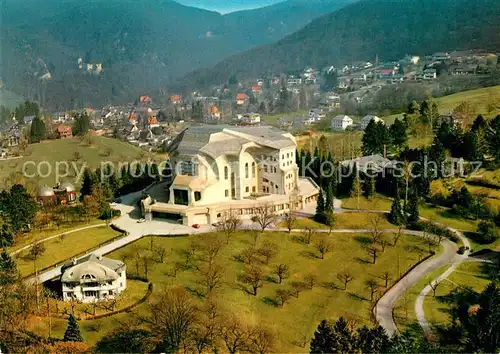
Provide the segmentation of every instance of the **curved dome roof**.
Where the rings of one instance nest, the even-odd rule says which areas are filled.
[[[40,187],[38,194],[39,197],[51,197],[55,195],[53,188],[51,188],[46,186],[41,188]]]
[[[73,192],[75,191],[75,187],[69,182],[66,182],[62,183],[60,187],[61,189],[65,189],[68,192]]]
[[[114,270],[96,262],[88,261],[69,268],[64,272],[61,278],[61,282],[78,282],[82,283],[89,282],[96,282],[116,280],[120,277]]]

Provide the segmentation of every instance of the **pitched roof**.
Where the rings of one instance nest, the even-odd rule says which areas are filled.
[[[75,282],[98,281],[106,281],[118,279],[119,275],[115,272],[125,264],[119,260],[115,260],[93,254],[90,254],[78,259],[69,262],[62,266],[62,271],[61,282]],[[91,278],[83,278],[88,274]]]

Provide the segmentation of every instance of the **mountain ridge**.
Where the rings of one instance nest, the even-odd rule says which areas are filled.
[[[319,17],[300,30],[289,35],[275,43],[257,47],[230,57],[212,67],[200,69],[181,78],[177,83],[177,87],[199,86],[205,83],[218,83],[225,82],[232,76],[254,78],[265,74],[299,70],[307,66],[321,67],[333,64],[338,66],[357,60],[374,60],[377,55],[383,60],[396,60],[407,54],[423,55],[438,51],[461,49],[487,49],[500,50],[500,2],[492,0],[478,0],[473,3],[467,0],[424,0],[417,2],[409,0],[388,1],[384,0],[363,0],[344,7],[332,13]]]

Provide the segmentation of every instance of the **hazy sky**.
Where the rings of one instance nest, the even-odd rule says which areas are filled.
[[[283,1],[284,0],[176,0],[180,3],[186,5],[198,7],[206,9],[213,10],[223,13],[225,13],[245,9],[255,8],[264,6],[269,5]]]

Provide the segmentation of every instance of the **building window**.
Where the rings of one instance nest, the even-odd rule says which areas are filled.
[[[288,159],[289,157],[289,153],[288,152],[286,156],[287,156]]]
[[[286,155],[282,154],[282,159],[286,158],[284,156]]]
[[[184,190],[174,189],[174,204],[184,205],[188,205],[188,191]]]
[[[265,163],[264,168],[264,172],[268,172],[268,167]]]
[[[275,188],[278,189],[278,185],[275,185]]]
[[[108,294],[111,295],[113,295],[113,291],[111,290],[109,290]]]
[[[274,173],[277,173],[277,169],[278,168],[274,167]]]
[[[195,201],[199,201],[201,198],[201,192],[197,191],[195,191],[194,194]]]
[[[229,173],[228,172],[228,168],[226,165],[224,168],[224,177],[227,181]]]
[[[233,197],[235,197],[235,191],[234,187],[231,191],[232,198]]]
[[[249,191],[249,189],[248,185],[245,189],[246,193],[250,192]]]
[[[256,167],[255,162],[252,162],[252,178],[254,178],[256,174]]]
[[[229,190],[226,189],[225,192],[225,197],[228,197],[229,195]]]
[[[217,218],[220,218],[221,217],[221,213],[217,213]]]
[[[247,178],[248,180],[249,176],[249,167],[248,163],[245,163],[245,178]]]
[[[252,188],[252,192],[254,192],[255,194],[256,188],[254,185]]]

